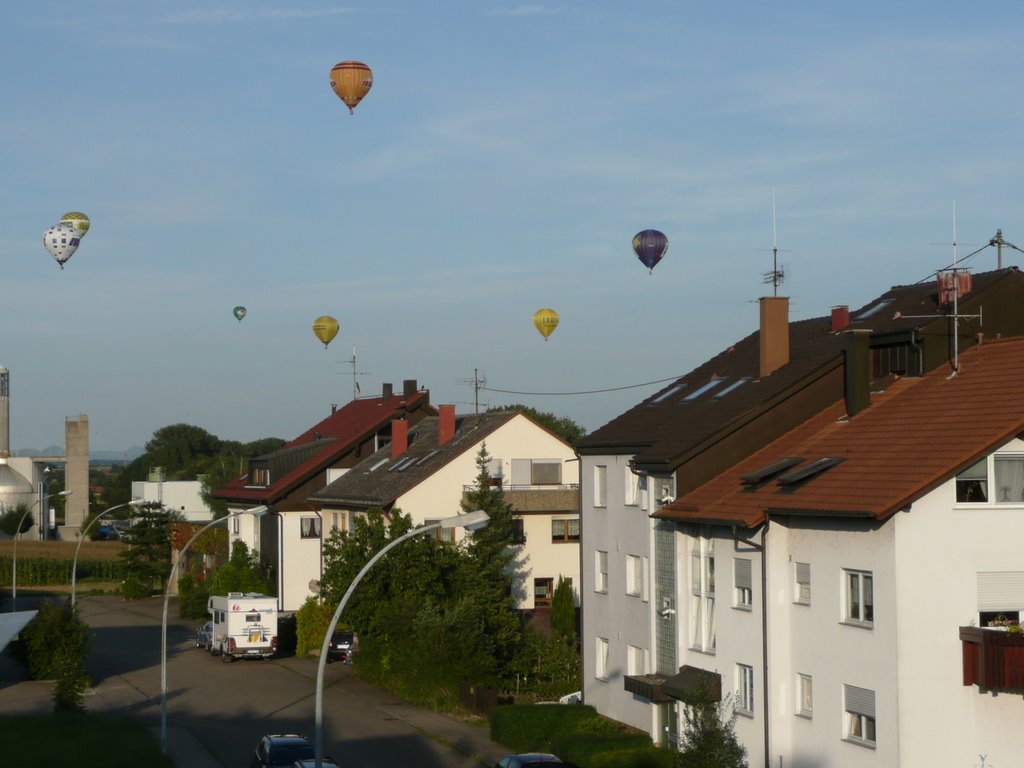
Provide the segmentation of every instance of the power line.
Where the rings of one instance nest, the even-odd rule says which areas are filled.
[[[594,394],[620,391],[648,386],[676,380],[682,376],[675,376],[667,378],[643,383],[610,388],[591,390],[563,392],[536,392],[520,391],[501,389],[483,386],[479,387],[480,389],[497,393],[523,395],[542,396],[579,395]]]

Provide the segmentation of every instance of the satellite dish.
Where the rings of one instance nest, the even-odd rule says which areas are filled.
[[[314,578],[309,581],[308,586],[309,590],[312,594],[317,595],[320,593],[321,586],[319,580]]]

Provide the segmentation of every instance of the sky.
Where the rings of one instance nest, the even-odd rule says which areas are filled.
[[[0,27],[0,313],[0,364],[11,370],[10,441],[13,452],[63,445],[65,418],[88,415],[92,451],[127,451],[169,424],[194,424],[225,440],[292,439],[352,399],[354,379],[365,397],[412,378],[430,390],[432,402],[472,413],[478,374],[480,406],[522,403],[595,429],[736,341],[754,330],[775,246],[793,320],[827,315],[832,305],[862,306],[893,285],[914,283],[987,244],[997,231],[1024,248],[1022,151],[1024,5],[996,0],[979,6],[948,2],[766,3],[436,0],[182,2],[13,0]],[[43,248],[41,234],[72,209],[88,213],[93,226],[63,271]],[[373,87],[352,116],[328,86],[329,71],[340,60],[361,60],[373,69]],[[652,273],[631,252],[632,235],[648,227],[664,231],[671,245]],[[326,350],[310,329],[320,314],[336,317],[341,331]],[[562,321],[546,343],[532,325],[533,313],[554,308]],[[996,268],[996,250],[986,247],[965,264],[978,272]],[[249,310],[242,323],[231,315],[236,304]]]

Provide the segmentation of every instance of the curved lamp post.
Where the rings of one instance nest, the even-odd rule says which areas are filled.
[[[90,528],[106,515],[116,510],[129,506],[139,506],[147,502],[145,499],[136,499],[131,501],[111,507],[95,517],[79,534],[79,540],[77,544],[73,561],[71,588],[71,603],[72,609],[75,605],[76,599],[76,583],[77,561],[82,543],[85,539]]]
[[[490,518],[484,510],[478,510],[465,514],[457,515],[414,528],[386,545],[367,562],[349,585],[338,606],[327,629],[319,656],[316,684],[315,711],[315,768],[322,768],[324,756],[323,743],[323,682],[330,641],[343,610],[358,584],[370,569],[391,549],[414,536],[430,532],[443,527],[462,527],[468,530],[474,530],[486,526]]]
[[[47,500],[55,496],[59,496],[66,497],[72,494],[72,490],[65,490],[56,494],[48,495],[43,495],[41,499],[37,499],[27,508],[25,512],[19,520],[14,539],[12,559],[12,611],[16,611],[17,586],[16,575],[17,553],[17,544],[21,534],[21,528],[26,518],[31,512],[34,507],[42,501],[44,507]]]
[[[162,754],[167,755],[167,636],[168,608],[171,586],[175,581],[179,565],[182,561],[189,547],[200,535],[213,526],[227,521],[244,514],[250,514],[256,516],[261,516],[267,512],[269,508],[261,505],[250,509],[234,511],[223,517],[211,521],[194,534],[182,548],[177,559],[173,565],[165,587],[162,617],[161,644],[161,706],[160,741]]]

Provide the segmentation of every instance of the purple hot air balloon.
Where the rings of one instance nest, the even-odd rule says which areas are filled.
[[[637,233],[632,240],[632,246],[639,260],[652,272],[654,267],[658,264],[668,250],[668,239],[661,231],[649,229]]]

